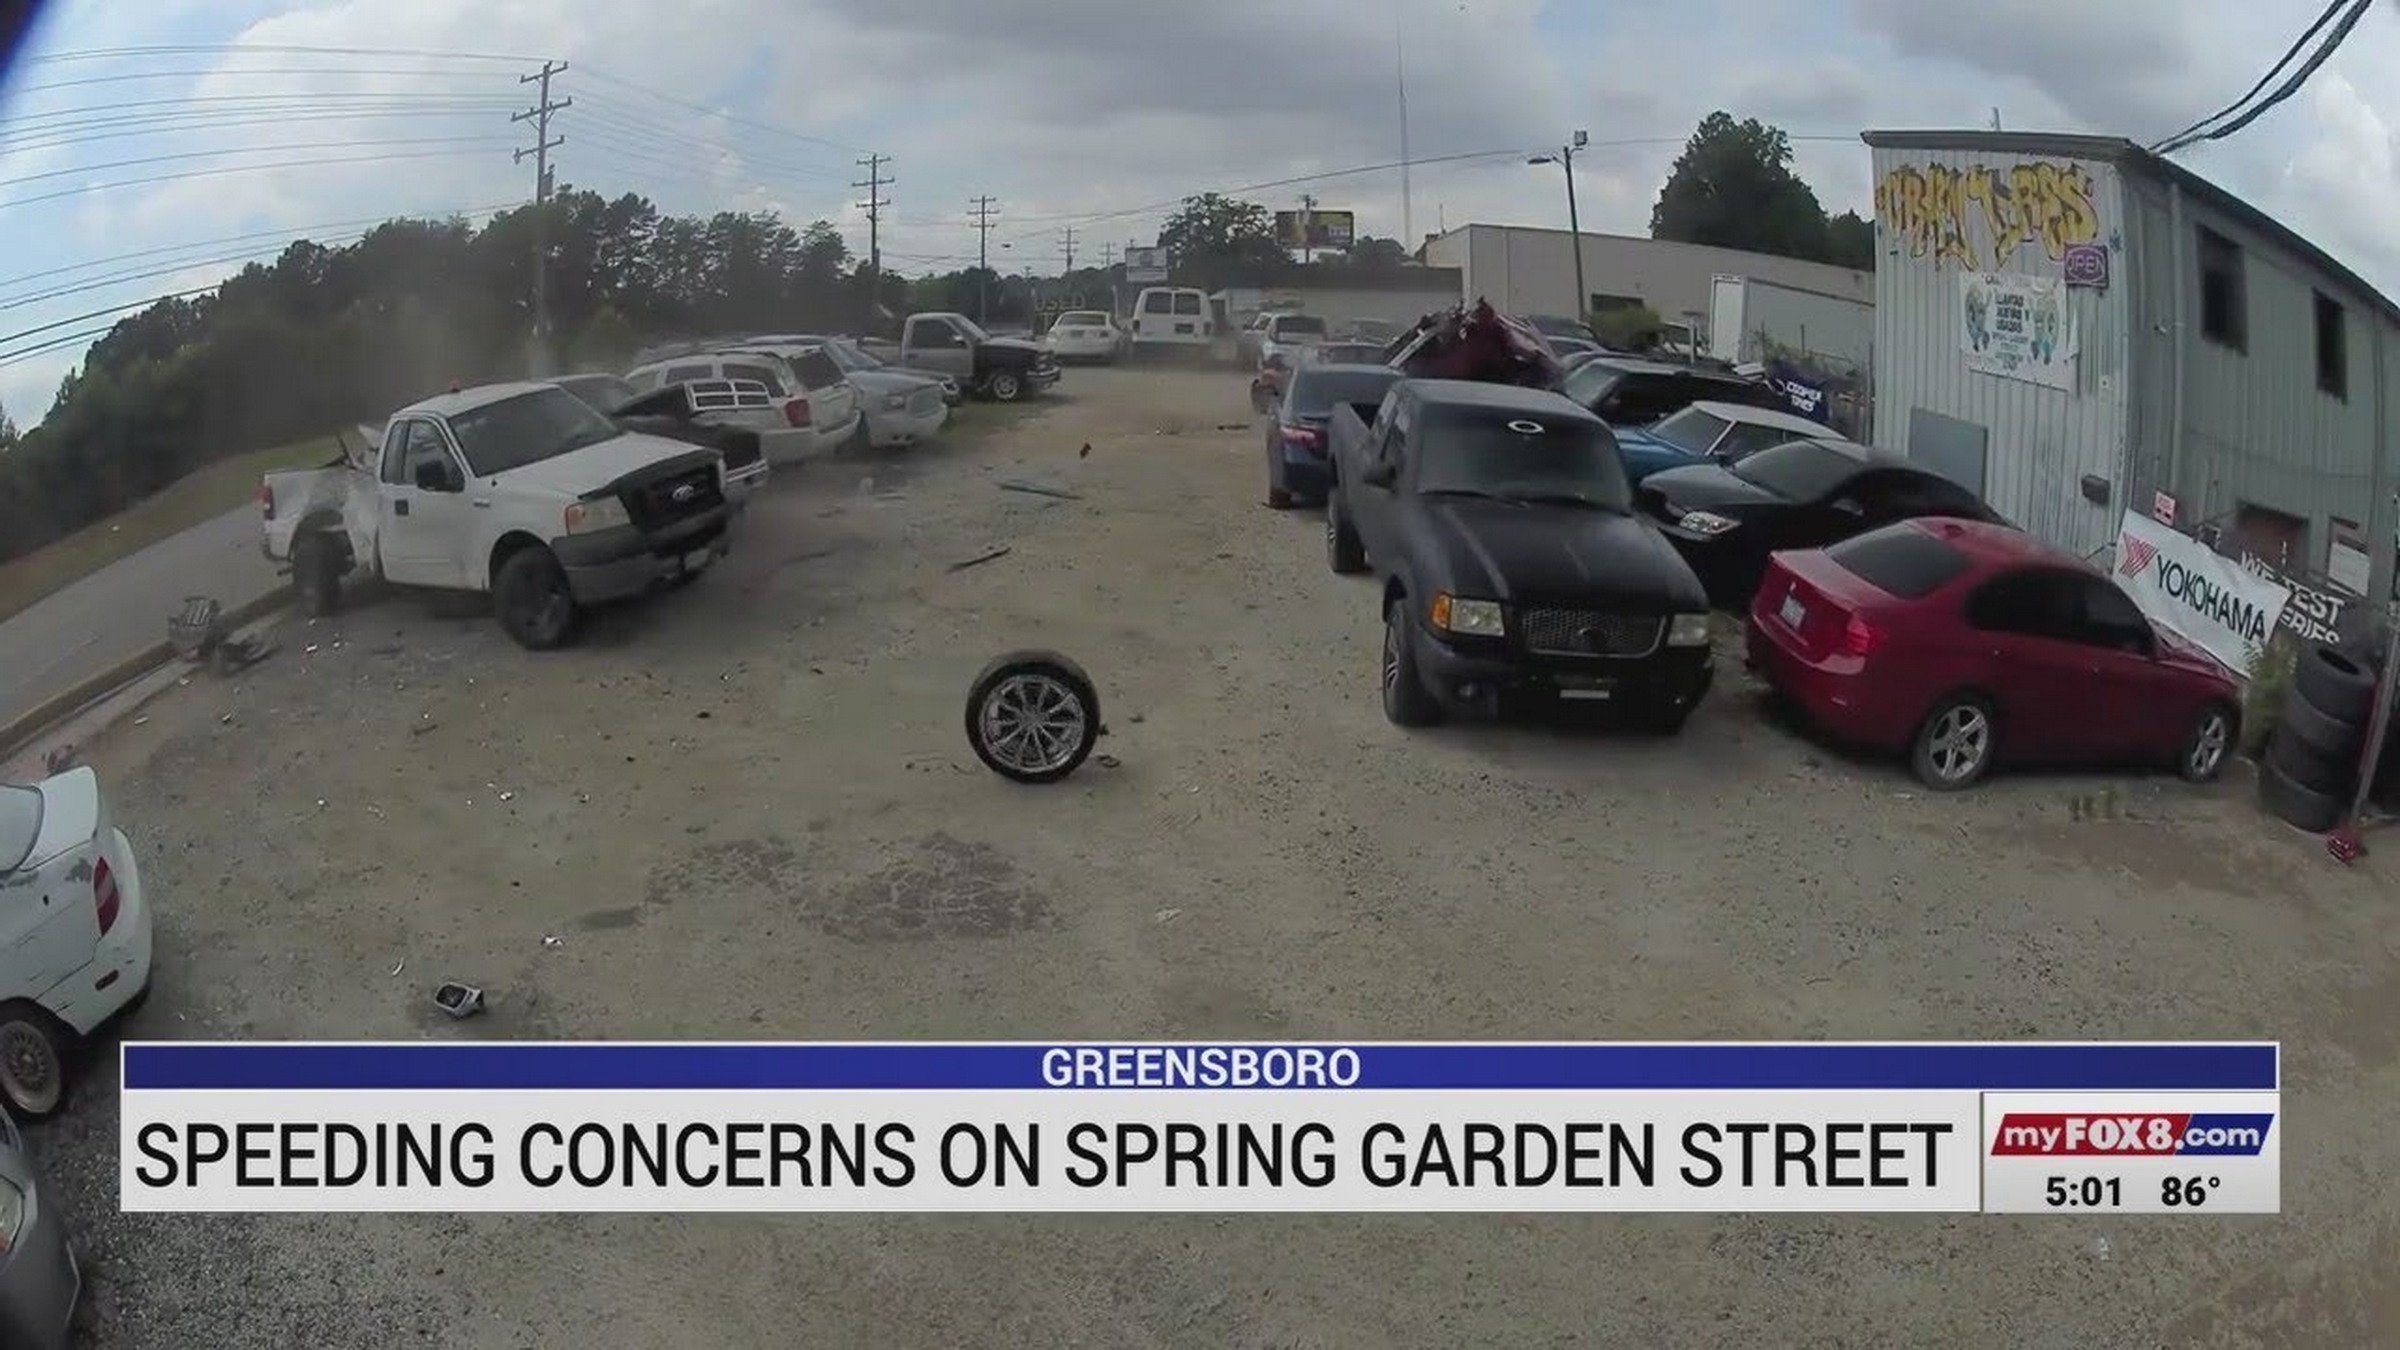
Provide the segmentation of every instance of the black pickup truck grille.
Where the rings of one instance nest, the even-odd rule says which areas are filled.
[[[1616,614],[1583,610],[1551,608],[1527,608],[1520,613],[1523,642],[1528,653],[1628,658],[1645,657],[1657,649],[1663,636],[1665,619],[1656,615]]]
[[[671,526],[687,518],[705,513],[723,504],[717,472],[713,466],[704,465],[636,486],[623,495],[632,524],[647,532]]]

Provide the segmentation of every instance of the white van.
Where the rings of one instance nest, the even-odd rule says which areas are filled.
[[[1215,333],[1206,293],[1196,288],[1151,287],[1141,290],[1135,300],[1130,327],[1130,341],[1135,350],[1207,349],[1214,343]]]

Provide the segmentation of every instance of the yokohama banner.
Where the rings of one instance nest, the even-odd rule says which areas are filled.
[[[2117,545],[2114,579],[2148,616],[2209,652],[2243,678],[2274,632],[2291,594],[2286,587],[2252,573],[2193,539],[2130,509],[2124,516]]]

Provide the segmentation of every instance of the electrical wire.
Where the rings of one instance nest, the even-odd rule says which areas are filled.
[[[2199,142],[2221,140],[2244,129],[2269,110],[2292,97],[2340,47],[2374,0],[2333,0],[2329,6],[2255,86],[2232,105],[2151,147],[2153,154],[2170,155]],[[2206,130],[2200,129],[2230,116],[2253,97],[2347,4],[2351,6],[2311,55],[2286,82],[2233,120]]]
[[[501,205],[386,214],[286,228],[269,229],[172,245],[160,246],[54,267],[0,279],[0,291],[22,284],[71,272],[170,253],[224,246],[260,239],[294,240],[318,231],[342,229],[355,226],[374,226],[394,220],[440,220],[461,217],[471,218],[504,212],[526,204],[522,200]]]
[[[23,64],[30,65],[149,56],[230,53],[257,53],[287,55],[324,55],[427,58],[446,60],[476,60],[538,64],[543,58],[530,55],[447,51],[425,49],[320,45],[219,43],[215,44],[151,44],[68,50],[47,53],[26,59]]]
[[[258,153],[279,153],[298,150],[379,148],[405,146],[487,144],[513,144],[515,138],[502,136],[453,136],[307,142],[187,151],[115,161],[78,165],[0,180],[1,188],[77,174],[194,159]]]
[[[661,130],[653,123],[645,122],[638,111],[619,111],[627,106],[584,94],[575,105],[578,124],[586,113],[597,114],[590,119],[595,124],[634,139],[654,143],[660,148],[677,152],[687,151],[693,145],[693,138]],[[737,155],[747,162],[779,168],[800,176],[812,176],[841,181],[846,189],[849,173],[847,167],[837,170],[822,166],[762,157],[749,148],[735,149],[724,146],[711,147]]]
[[[51,339],[31,346],[0,354],[0,368],[84,342],[90,342],[106,336],[116,325],[112,323]]]
[[[256,126],[286,126],[296,119],[373,121],[396,118],[459,119],[474,117],[488,120],[513,104],[482,108],[375,108],[341,109],[315,115],[290,112],[233,117],[202,114],[164,114],[124,120],[128,124],[113,130],[97,130],[89,134],[8,141],[4,148],[7,153],[26,153],[142,136],[169,136],[185,132],[222,130]]]
[[[0,116],[0,129],[26,123],[81,118],[91,114],[114,114],[133,109],[160,109],[156,116],[175,115],[163,110],[188,108],[192,105],[236,103],[244,107],[222,111],[262,111],[300,104],[336,106],[347,101],[381,100],[397,102],[421,100],[449,100],[498,103],[513,107],[523,101],[512,95],[483,95],[438,90],[382,89],[370,90],[273,91],[133,100],[115,100],[105,103]],[[33,127],[37,131],[62,129],[58,127]],[[211,111],[196,108],[194,114]]]
[[[0,211],[74,196],[87,192],[271,170],[363,163],[454,157],[455,151],[438,150],[355,156],[319,157],[262,164],[230,166],[82,185],[9,201],[0,201]]]
[[[337,75],[342,76],[405,76],[486,82],[497,77],[492,74],[418,69],[297,67],[257,68],[220,67],[211,69],[132,72],[23,86],[12,92],[23,95],[94,85],[177,78],[194,80],[212,77],[243,76]]]
[[[103,316],[122,314],[168,300],[186,298],[215,290],[224,284],[223,279],[195,287],[83,313],[27,329],[0,335],[0,343],[14,342],[18,340]]]
[[[608,72],[586,66],[575,68],[584,76],[681,108],[754,129],[841,151],[847,154],[868,154],[873,152],[857,146],[812,135],[683,99],[652,89]]]

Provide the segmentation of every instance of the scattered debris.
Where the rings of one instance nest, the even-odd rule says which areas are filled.
[[[404,648],[398,643],[380,645],[370,649],[370,654],[378,656],[396,656],[402,654]]]
[[[1081,446],[1078,458],[1088,458],[1092,451],[1092,445],[1087,441]]]
[[[1242,431],[1248,429],[1248,424],[1242,423],[1217,423],[1215,429],[1219,431]]]
[[[1158,910],[1154,916],[1154,922],[1164,924],[1172,922],[1183,913],[1183,909],[1170,907]]]
[[[234,713],[229,711],[220,716],[220,723],[228,725],[232,724],[234,720]]]
[[[476,987],[454,982],[446,982],[435,989],[432,997],[435,1004],[451,1017],[462,1019],[484,1011],[484,992]]]
[[[1120,766],[1120,760],[1112,754],[1103,753],[1095,756],[1095,762],[1104,768],[1114,769]]]
[[[504,791],[498,794],[498,799],[504,803],[512,801],[515,795],[513,791]]]
[[[1031,482],[1027,480],[1010,479],[1000,481],[996,486],[1001,490],[1069,500],[1081,500],[1081,494],[1070,489]]]
[[[542,942],[544,947],[550,949],[563,948],[563,939],[555,935],[544,935]]]
[[[1133,724],[1141,724],[1145,719],[1144,714],[1139,713],[1131,714],[1128,720]]]
[[[316,799],[316,808],[320,810],[325,809],[328,804],[326,799]]]
[[[304,649],[304,654],[315,654],[319,649],[318,644],[311,644],[307,645]]]
[[[406,964],[405,960],[396,963],[387,974],[394,977],[398,976],[404,969]]]
[[[438,728],[440,724],[435,721],[428,720],[409,728],[412,736],[422,735]]]
[[[151,719],[146,715],[136,717],[133,721],[132,725],[139,726],[144,725]]]
[[[999,546],[967,559],[951,564],[947,570],[954,573],[986,563],[1007,555],[1013,551],[1010,546]]]
[[[69,743],[54,747],[44,755],[44,764],[46,772],[52,775],[62,773],[75,765],[78,748],[75,744]]]

